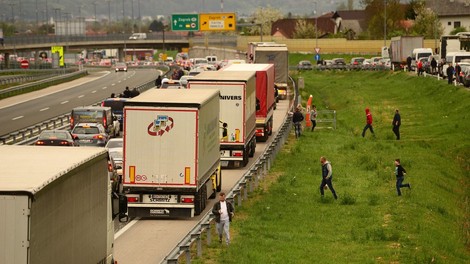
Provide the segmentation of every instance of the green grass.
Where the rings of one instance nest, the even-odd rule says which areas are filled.
[[[305,101],[311,93],[318,110],[334,108],[337,112],[337,130],[319,129],[315,132],[305,131],[300,140],[294,140],[292,131],[288,143],[278,156],[265,182],[237,212],[231,227],[233,242],[229,248],[214,242],[196,263],[470,263],[469,209],[470,127],[469,113],[470,97],[468,89],[448,85],[444,82],[429,78],[419,78],[402,73],[374,72],[339,72],[303,73],[306,87],[301,94]],[[325,156],[331,161],[333,168],[333,182],[339,198],[336,202],[327,189],[324,200],[320,199],[318,187],[321,177],[320,156]],[[403,196],[398,197],[395,189],[394,158],[400,158],[408,173],[404,181],[412,183],[412,190],[402,189]],[[391,130],[391,121],[396,108],[400,109],[402,117],[402,140],[396,141]],[[368,132],[363,139],[360,134],[365,123],[365,107],[370,107],[374,120],[375,138]]]

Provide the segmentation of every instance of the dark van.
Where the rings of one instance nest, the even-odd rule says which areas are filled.
[[[77,107],[73,109],[71,115],[70,124],[71,130],[77,123],[98,123],[102,124],[105,128],[107,133],[112,137],[120,136],[119,135],[120,130],[117,122],[117,118],[113,115],[111,107],[91,106],[86,106],[82,107]]]
[[[123,127],[123,114],[124,102],[128,100],[125,98],[108,98],[103,101],[102,100],[101,106],[106,107],[110,107],[112,110],[112,112],[119,122],[120,126],[120,131],[122,131]]]

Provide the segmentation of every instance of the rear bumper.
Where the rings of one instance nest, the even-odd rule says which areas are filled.
[[[154,204],[128,204],[128,215],[131,217],[169,218],[189,218],[194,217],[194,205],[188,205]]]

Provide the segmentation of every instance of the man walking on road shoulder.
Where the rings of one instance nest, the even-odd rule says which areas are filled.
[[[212,212],[216,217],[215,222],[216,220],[216,227],[219,237],[219,242],[222,243],[223,234],[225,234],[226,245],[230,245],[230,223],[234,214],[234,207],[230,202],[226,201],[225,192],[219,192],[219,202],[215,203],[213,207]]]

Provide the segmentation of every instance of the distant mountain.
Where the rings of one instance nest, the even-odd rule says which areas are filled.
[[[76,17],[80,16],[88,18],[92,18],[96,15],[98,19],[107,19],[109,15],[113,21],[122,19],[124,10],[124,15],[129,18],[147,17],[168,16],[172,14],[221,12],[221,3],[223,3],[223,12],[235,12],[240,17],[246,17],[252,14],[257,7],[267,7],[278,8],[286,15],[290,13],[294,16],[312,16],[315,8],[315,0],[298,0],[294,1],[284,0],[77,0],[30,0],[14,1],[12,5],[10,0],[0,0],[0,5],[4,7],[0,11],[0,18],[4,21],[11,21],[12,15],[15,17],[15,21],[21,20],[36,21],[44,21],[46,14],[46,5],[49,19],[66,16]],[[360,8],[359,4],[360,0],[316,0],[317,2],[318,14],[330,11],[336,11],[338,6],[347,7],[349,1],[353,2],[355,9]]]

